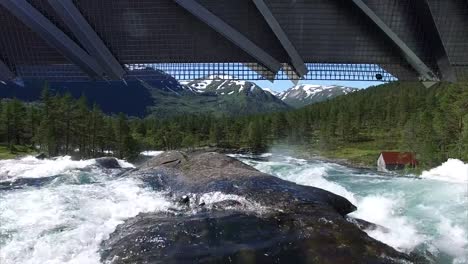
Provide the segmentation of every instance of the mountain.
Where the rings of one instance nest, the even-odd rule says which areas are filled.
[[[90,104],[97,103],[105,113],[114,114],[122,112],[132,116],[143,117],[147,115],[153,115],[159,117],[165,117],[186,114],[213,114],[219,116],[226,115],[231,116],[280,111],[291,109],[287,104],[251,82],[236,80],[225,80],[233,77],[220,75],[213,75],[202,79],[181,83],[171,76],[162,71],[149,68],[131,70],[124,81],[50,81],[46,83],[52,91],[59,94],[70,93],[73,97],[77,98],[85,94]],[[46,82],[35,79],[21,79],[14,82],[0,83],[0,98],[16,98],[26,101],[37,101]]]
[[[282,93],[273,90],[269,88],[263,88],[264,91],[268,92],[277,97],[280,97],[278,96]]]
[[[201,79],[194,80],[181,83],[191,91],[198,95],[206,98],[210,98],[216,102],[216,109],[222,112],[229,112],[232,114],[240,115],[256,113],[274,112],[291,109],[291,107],[278,98],[252,82],[241,80],[236,80],[234,77],[225,75],[211,75]]]
[[[331,85],[333,86],[326,86],[306,84],[302,84],[294,86],[283,92],[277,95],[282,101],[293,107],[298,108],[315,103],[325,101],[333,98],[339,96],[348,94],[357,91],[358,89],[349,87],[339,86]]]
[[[285,105],[276,95],[272,90],[268,89],[263,89],[256,84],[252,82],[241,80],[236,80],[234,77],[225,75],[211,75],[206,78],[192,81],[184,82],[182,83],[189,89],[198,93],[203,94],[214,94],[220,96],[243,96],[260,100],[262,102],[267,102],[276,103],[284,106]]]
[[[249,98],[253,98],[257,97],[262,103],[271,102],[279,103],[280,100],[290,106],[297,108],[316,103],[328,100],[341,95],[346,95],[359,89],[341,86],[327,86],[304,84],[295,86],[283,92],[276,92],[269,88],[262,88],[252,82],[240,80],[235,80],[234,77],[227,75],[210,75],[205,78],[182,83],[189,89],[197,93],[212,94],[228,97],[243,95]]]

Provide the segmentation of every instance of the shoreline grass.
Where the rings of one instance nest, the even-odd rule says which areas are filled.
[[[25,146],[15,145],[10,148],[8,146],[4,145],[0,145],[0,160],[9,159],[14,159],[22,156],[38,154],[35,150],[28,146]]]

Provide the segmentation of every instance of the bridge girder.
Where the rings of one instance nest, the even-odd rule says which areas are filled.
[[[205,8],[194,0],[172,0],[193,15],[232,42],[251,56],[257,60],[275,74],[281,69],[281,63],[250,40],[241,33]]]
[[[264,18],[271,29],[291,59],[291,63],[297,76],[300,78],[307,74],[308,70],[307,66],[305,65],[304,61],[299,53],[294,46],[281,26],[276,19],[271,11],[263,0],[252,0],[255,5]]]
[[[25,0],[0,0],[0,4],[21,21],[28,27],[30,28],[42,38],[61,53],[69,60],[77,65],[92,78],[101,78],[104,72],[98,63],[85,51],[37,10]]]
[[[403,56],[407,61],[420,76],[421,80],[426,81],[438,81],[440,80],[436,75],[417,55],[391,28],[365,3],[361,0],[352,0],[353,3],[390,39],[400,50]]]
[[[0,81],[8,81],[15,78],[15,75],[9,68],[1,59],[0,62]]]
[[[78,9],[71,0],[48,0],[49,3],[62,20],[73,33],[78,40],[91,56],[97,60],[97,61],[105,71],[108,78],[117,80],[122,78],[125,73],[125,70],[103,42]]]
[[[423,26],[429,37],[429,44],[432,50],[439,69],[441,80],[451,82],[457,82],[457,77],[455,71],[451,65],[450,60],[448,56],[447,49],[442,39],[438,28],[436,23],[434,19],[434,15],[431,9],[431,6],[428,0],[421,0],[417,1],[419,8],[419,16],[422,20]]]
[[[272,82],[274,81],[275,77],[276,74],[267,69],[266,67],[258,63],[243,63],[244,66],[248,68],[262,76],[264,79],[269,81]]]
[[[95,0],[0,0],[0,48],[4,59],[18,77],[69,78],[83,80],[85,76],[119,78],[125,70],[123,65],[145,64],[155,65],[162,70],[175,75],[182,79],[193,79],[205,74],[223,73],[247,79],[278,79],[375,80],[378,72],[384,75],[383,81],[390,81],[396,78],[404,80],[465,80],[468,76],[468,28],[465,20],[468,10],[465,0],[449,0],[445,1],[429,0],[355,0],[351,1],[307,0],[288,1],[276,0],[240,0],[236,1],[186,0],[135,0],[129,1]],[[207,17],[197,9],[189,12],[179,4],[197,5],[212,15]],[[49,25],[39,23],[36,14],[42,15]],[[30,10],[21,10],[28,3],[37,14]],[[357,2],[365,3],[369,9],[359,8]],[[310,72],[301,78],[298,69]],[[320,65],[334,64],[343,66],[333,67]],[[71,5],[72,11],[65,9],[65,5]],[[281,67],[285,74],[276,74]],[[185,63],[193,64],[195,68],[187,67]]]

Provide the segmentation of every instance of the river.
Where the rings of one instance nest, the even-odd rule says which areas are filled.
[[[147,188],[138,180],[127,177],[115,177],[123,170],[134,166],[124,161],[118,161],[124,169],[104,169],[96,165],[95,160],[73,161],[68,157],[62,157],[55,160],[38,160],[32,157],[26,157],[21,159],[0,161],[0,263],[100,263],[99,246],[115,229],[118,224],[142,212],[166,211],[174,205],[164,192],[156,192]],[[418,251],[427,252],[435,257],[438,263],[468,263],[468,164],[455,160],[451,160],[439,167],[424,173],[421,179],[406,177],[397,178],[326,162],[304,160],[282,155],[265,154],[258,156],[232,155],[259,170],[299,184],[318,187],[345,197],[359,207],[352,215],[377,224],[383,227],[366,231],[370,236],[404,252]]]

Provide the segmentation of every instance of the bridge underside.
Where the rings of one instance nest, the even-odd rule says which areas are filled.
[[[119,80],[146,67],[153,67],[170,73],[181,79],[193,79],[212,74],[225,74],[244,79],[382,80],[468,81],[468,1],[460,0],[235,0],[0,0],[0,81],[18,78],[58,78],[74,80],[95,79]]]

